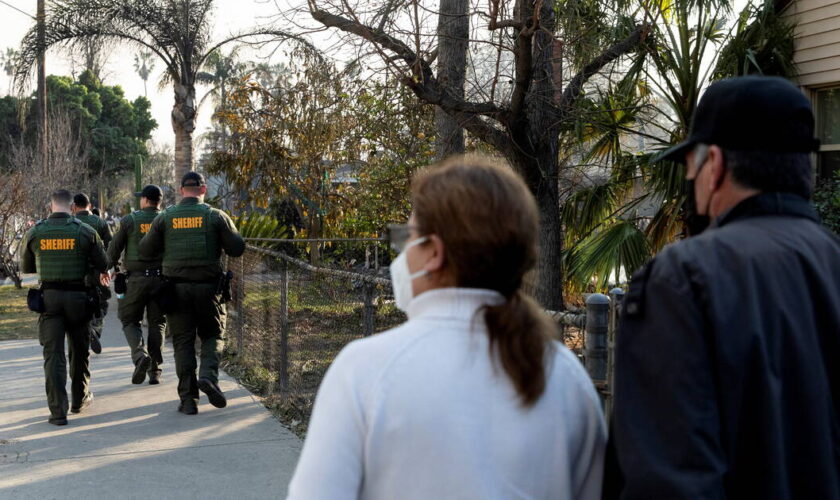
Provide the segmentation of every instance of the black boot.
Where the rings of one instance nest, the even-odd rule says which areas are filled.
[[[223,408],[227,405],[226,399],[223,393],[216,383],[207,378],[200,378],[198,381],[198,388],[206,394],[210,403],[217,408]]]
[[[142,384],[146,377],[146,374],[150,366],[151,362],[151,358],[145,354],[141,359],[137,361],[135,365],[135,369],[132,378],[132,384]]]

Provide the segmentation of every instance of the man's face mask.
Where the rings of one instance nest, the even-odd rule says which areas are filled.
[[[686,204],[686,214],[685,223],[689,237],[698,235],[707,229],[711,222],[709,214],[709,206],[711,198],[707,204],[705,214],[700,214],[697,205],[695,190],[696,180],[703,166],[707,162],[709,149],[707,145],[699,144],[694,148],[694,163],[696,166],[696,172],[694,178],[686,180],[687,197]]]

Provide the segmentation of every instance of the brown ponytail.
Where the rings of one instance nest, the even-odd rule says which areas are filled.
[[[412,185],[413,212],[420,234],[437,234],[444,243],[446,267],[452,272],[459,287],[492,289],[499,292],[507,299],[503,305],[485,307],[484,314],[490,341],[491,355],[497,355],[502,367],[512,382],[523,404],[528,407],[536,403],[544,392],[546,384],[546,358],[552,347],[550,340],[556,333],[556,326],[540,309],[534,300],[521,290],[523,275],[536,264],[539,223],[535,200],[520,177],[508,167],[487,158],[472,156],[453,157],[416,175]]]

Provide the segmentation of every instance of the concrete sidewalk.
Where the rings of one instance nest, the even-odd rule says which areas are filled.
[[[0,499],[135,499],[228,498],[245,499],[283,498],[301,448],[300,440],[276,421],[249,392],[222,372],[220,384],[228,399],[228,406],[222,410],[212,407],[202,392],[198,416],[187,416],[177,412],[178,400],[171,344],[165,346],[162,385],[131,385],[133,367],[113,301],[107,318],[101,355],[91,354],[91,389],[95,396],[94,404],[80,415],[68,414],[69,426],[58,427],[48,424],[41,349],[37,341],[0,341]]]

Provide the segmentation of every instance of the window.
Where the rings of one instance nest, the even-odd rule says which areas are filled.
[[[817,133],[821,143],[817,161],[817,167],[818,177],[822,179],[829,179],[836,173],[840,172],[840,87],[816,91],[816,107]]]

